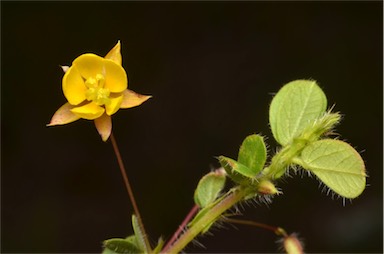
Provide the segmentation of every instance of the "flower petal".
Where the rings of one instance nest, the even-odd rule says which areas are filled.
[[[66,103],[58,109],[53,116],[49,124],[47,124],[47,126],[62,125],[70,123],[75,121],[79,119],[80,117],[71,112],[71,108],[72,110],[74,106],[68,103]]]
[[[95,103],[93,102],[91,102],[83,106],[73,108],[71,111],[72,112],[76,115],[82,118],[89,120],[93,120],[100,117],[104,113],[105,109],[103,107],[99,106]]]
[[[121,104],[123,99],[123,95],[120,95],[120,96],[113,98],[115,97],[110,97],[111,102],[110,103],[105,105],[107,115],[112,115],[117,112],[120,107]]]
[[[112,129],[112,124],[111,117],[106,114],[103,114],[102,116],[94,120],[95,125],[98,132],[101,136],[103,141],[107,141],[111,133]]]
[[[103,64],[104,58],[101,57],[94,54],[88,53],[80,56],[76,58],[73,62],[73,67],[77,68],[79,72],[84,79],[88,79],[90,77],[96,77],[97,74],[102,74],[103,68]]]
[[[84,101],[86,98],[85,93],[87,89],[81,76],[79,72],[76,68],[70,67],[66,72],[63,78],[62,83],[62,87],[64,95],[67,99],[69,103],[73,105],[77,105]]]
[[[126,89],[127,89],[128,82],[126,73],[123,67],[119,65],[113,61],[108,59],[104,59],[105,77],[105,88],[107,88],[112,92],[114,93],[118,93],[122,92]]]
[[[142,95],[135,92],[131,90],[127,89],[124,91],[123,92],[123,100],[121,105],[120,108],[129,108],[141,105],[141,104],[153,96],[146,95]]]
[[[122,65],[122,61],[121,50],[120,39],[115,46],[111,49],[105,57],[105,59],[109,59],[115,62],[120,65]]]

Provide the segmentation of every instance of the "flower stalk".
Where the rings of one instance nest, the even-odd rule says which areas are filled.
[[[277,235],[280,235],[287,236],[287,235],[284,229],[281,229],[283,228],[273,226],[258,222],[247,220],[236,219],[230,218],[226,218],[225,221],[229,223],[239,224],[253,226],[265,229],[271,231]]]
[[[129,181],[128,175],[126,173],[125,167],[122,158],[115,138],[113,134],[113,132],[111,132],[111,136],[110,137],[113,148],[117,159],[122,176],[131,202],[140,227],[143,233],[145,247],[147,253],[151,253],[152,252],[151,248],[141,217],[136,200],[135,199],[131,185]]]

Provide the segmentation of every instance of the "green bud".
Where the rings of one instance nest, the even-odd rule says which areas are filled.
[[[279,194],[279,192],[275,186],[271,181],[267,180],[262,180],[258,185],[258,190],[257,188],[258,193],[266,195],[272,195]]]

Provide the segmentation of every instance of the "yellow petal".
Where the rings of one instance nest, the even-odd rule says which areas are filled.
[[[104,58],[101,57],[94,54],[88,53],[80,56],[73,61],[73,67],[77,68],[79,72],[84,79],[88,79],[90,77],[96,77],[97,74],[102,74],[103,72],[103,64]]]
[[[91,102],[83,106],[73,108],[71,111],[72,112],[76,115],[82,118],[89,120],[93,120],[99,117],[103,114],[105,110],[103,107],[99,106],[95,103],[93,102]]]
[[[107,115],[112,115],[117,112],[120,107],[121,104],[123,99],[123,95],[120,95],[120,96],[113,98],[115,97],[110,97],[110,104],[106,104],[105,106]]]
[[[62,83],[62,87],[64,95],[67,99],[69,103],[73,105],[77,105],[84,101],[86,98],[85,93],[87,89],[82,78],[80,74],[76,68],[70,67],[66,72],[63,78]]]
[[[102,115],[102,116],[94,120],[96,128],[97,128],[98,132],[101,136],[103,141],[107,141],[111,133],[112,129],[112,124],[111,117],[105,114]]]
[[[122,61],[121,50],[120,39],[115,46],[111,49],[105,57],[107,59],[109,59],[115,62],[120,65],[122,65]]]
[[[74,106],[69,104],[70,103],[66,103],[57,110],[53,116],[49,124],[47,124],[47,126],[62,125],[70,123],[75,121],[79,119],[80,117],[71,112],[71,108],[72,110]]]
[[[127,89],[123,92],[123,100],[121,104],[120,108],[129,108],[141,105],[141,104],[153,96],[143,95],[139,94],[131,90]]]
[[[127,86],[128,82],[126,73],[123,67],[117,64],[114,61],[107,59],[104,60],[105,76],[105,88],[108,88],[111,92],[115,93],[119,93],[127,89]]]

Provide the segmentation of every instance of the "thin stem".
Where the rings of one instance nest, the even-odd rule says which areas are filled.
[[[151,248],[147,235],[145,231],[144,225],[141,219],[141,216],[134,196],[131,185],[129,181],[121,155],[115,138],[113,132],[111,132],[111,136],[110,136],[113,147],[119,166],[125,185],[126,188],[136,216],[141,229],[144,235],[144,242],[147,252],[151,252]]]
[[[270,231],[271,231],[277,235],[282,235],[286,237],[287,235],[287,234],[283,228],[272,226],[266,224],[253,221],[236,219],[229,218],[225,218],[225,221],[231,223],[246,225],[254,226],[269,230]]]
[[[172,238],[171,238],[163,249],[162,252],[167,252],[170,247],[176,240],[188,223],[198,211],[200,206],[194,205],[183,221],[179,226],[177,231],[173,234]]]

